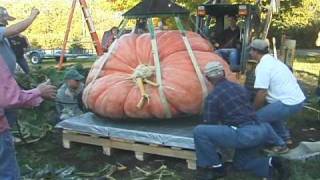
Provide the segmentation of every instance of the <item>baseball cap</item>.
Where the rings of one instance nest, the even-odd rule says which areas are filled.
[[[73,69],[69,69],[71,70],[67,70],[65,73],[64,78],[66,80],[80,80],[84,79],[84,76],[80,74],[77,70]]]
[[[214,62],[209,62],[205,67],[204,74],[205,72],[206,76],[211,77],[218,77],[223,75],[224,73],[224,69],[223,65],[220,62],[216,61],[212,61]]]
[[[269,48],[269,44],[267,40],[257,39],[256,39],[252,41],[249,47],[255,49],[263,51],[265,51]]]
[[[2,18],[6,20],[11,21],[15,20],[16,18],[13,17],[9,15],[7,10],[6,9],[6,8],[0,6],[0,18]]]

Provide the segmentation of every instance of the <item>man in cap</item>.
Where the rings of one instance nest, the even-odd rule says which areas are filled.
[[[9,15],[7,10],[3,7],[0,7],[0,54],[6,62],[11,72],[14,73],[16,66],[16,58],[14,53],[10,46],[9,42],[7,38],[10,37],[15,36],[27,29],[33,22],[39,14],[39,10],[35,8],[32,9],[31,12],[30,16],[23,20],[17,23],[7,27],[8,23],[8,21],[12,21],[16,19],[15,18]]]
[[[58,90],[57,97],[56,101],[57,101],[56,105],[60,120],[66,119],[83,113],[82,109],[80,108],[82,92],[84,88],[84,84],[80,81],[84,79],[84,77],[78,71],[72,68],[71,69],[66,71],[64,76],[65,82]]]
[[[217,148],[221,147],[226,148],[234,148],[235,150],[233,165],[235,169],[242,170],[251,171],[258,176],[268,178],[272,177],[273,170],[277,170],[282,179],[288,178],[289,174],[281,159],[276,157],[259,157],[258,152],[259,148],[267,143],[274,143],[280,139],[268,123],[259,123],[252,105],[251,105],[247,91],[240,85],[229,81],[225,78],[224,69],[221,63],[217,62],[211,62],[206,65],[204,72],[207,78],[214,86],[213,91],[206,97],[203,115],[203,125],[198,125],[194,130],[194,138],[197,160],[197,180],[209,180],[221,177],[226,175],[226,168],[222,161],[221,157],[217,152]]]
[[[305,97],[295,77],[288,67],[288,66],[279,60],[268,54],[269,50],[269,44],[266,40],[256,39],[250,44],[250,54],[252,58],[258,61],[255,71],[256,78],[255,80],[254,87],[257,91],[256,96],[254,101],[254,105],[257,110],[258,119],[264,122],[269,122],[276,132],[282,139],[281,145],[275,146],[272,150],[278,153],[283,153],[288,151],[287,144],[293,144],[287,127],[286,126],[286,122],[289,117],[302,110]]]
[[[11,73],[14,74],[14,72],[16,68],[16,56],[12,48],[8,39],[10,37],[15,36],[22,32],[29,27],[36,18],[39,13],[38,9],[33,8],[29,17],[17,23],[7,27],[8,23],[8,21],[12,21],[16,19],[15,18],[9,15],[8,10],[7,12],[6,8],[0,6],[0,55],[6,63]],[[7,118],[11,126],[15,123],[17,118],[16,114],[15,109],[6,109],[5,112]]]

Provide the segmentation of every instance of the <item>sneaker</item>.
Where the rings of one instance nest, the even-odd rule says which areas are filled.
[[[271,163],[272,165],[273,170],[275,171],[273,175],[273,177],[277,180],[289,180],[290,176],[290,173],[289,160],[285,159],[281,157],[272,157]]]
[[[214,168],[204,168],[198,167],[197,169],[196,180],[215,180],[219,178],[221,178],[225,176],[226,176],[226,172],[224,167]]]

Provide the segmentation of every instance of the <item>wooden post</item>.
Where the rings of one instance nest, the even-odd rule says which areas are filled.
[[[268,8],[268,11],[266,19],[266,23],[264,29],[262,33],[261,39],[266,39],[267,37],[271,22],[272,18],[272,8],[270,5]]]
[[[95,29],[93,20],[90,13],[88,9],[88,7],[85,0],[79,0],[86,22],[89,29],[90,34],[95,48],[96,50],[97,55],[100,56],[104,54],[102,46]]]
[[[65,35],[62,49],[59,62],[58,67],[59,70],[61,70],[63,66],[63,62],[66,46],[68,39],[68,38],[70,31],[72,21],[75,8],[76,4],[76,0],[73,0],[70,13],[69,15],[68,24],[67,22],[67,27]]]

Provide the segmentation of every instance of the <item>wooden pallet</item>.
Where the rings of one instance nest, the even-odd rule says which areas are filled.
[[[63,130],[63,147],[69,149],[70,149],[70,143],[73,142],[101,146],[104,154],[110,156],[112,153],[112,149],[120,149],[124,150],[133,151],[137,160],[144,161],[144,154],[152,154],[176,158],[185,159],[187,163],[188,169],[196,169],[196,158],[194,150],[188,150],[175,147],[164,146],[155,144],[149,144],[132,141],[123,139],[115,138],[103,137],[90,134],[86,134],[72,131]]]

